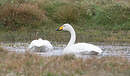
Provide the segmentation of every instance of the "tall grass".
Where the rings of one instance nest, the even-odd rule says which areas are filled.
[[[3,6],[1,6],[1,10],[0,15],[1,25],[2,25],[6,28],[13,30],[18,30],[19,28],[30,27],[28,26],[35,27],[36,27],[42,23],[42,22],[45,18],[44,11],[40,10],[37,5],[34,5],[25,3],[23,4],[18,4],[20,5],[12,4],[14,5],[10,4],[6,4]]]
[[[10,26],[10,28],[19,27],[24,26],[22,27],[32,26],[32,27],[36,25],[41,26],[43,25],[43,22],[49,23],[48,20],[44,19],[45,15],[49,20],[52,20],[52,25],[53,23],[56,24],[71,23],[76,25],[76,27],[81,26],[80,28],[95,28],[109,30],[129,30],[130,15],[129,13],[130,7],[128,2],[127,1],[105,0],[77,0],[54,0],[5,0],[1,0],[1,4],[0,21],[1,26],[8,27]],[[45,24],[44,24],[45,26],[47,25]],[[56,26],[55,24],[54,26]]]
[[[53,43],[58,42],[66,44],[66,42],[68,42],[70,38],[70,37],[69,33],[65,32],[55,32],[55,30],[53,27],[51,31],[47,30],[49,31],[44,30],[40,31],[26,31],[25,30],[21,32],[22,31],[17,31],[13,32],[9,31],[10,32],[0,32],[1,38],[0,36],[0,41],[3,42],[30,42],[35,39],[40,38],[46,39],[52,42]],[[114,42],[118,42],[120,43],[125,42],[129,43],[130,41],[130,31],[111,31],[95,30],[87,30],[84,32],[76,33],[77,35],[76,42],[107,42],[105,43],[109,42],[108,43]],[[37,35],[35,34],[38,32],[40,32]]]
[[[129,76],[130,74],[130,63],[126,58],[118,57],[105,57],[99,58],[93,57],[85,59],[77,58],[72,55],[60,56],[44,57],[33,54],[28,53],[20,54],[15,53],[11,52],[7,52],[7,51],[1,48],[0,51],[0,75],[3,76],[38,76],[77,76],[96,76]]]
[[[53,36],[56,36],[54,30],[60,25],[66,23],[71,23],[76,30],[76,32],[80,34],[79,35],[84,33],[85,38],[87,37],[91,37],[89,33],[86,33],[90,30],[97,30],[96,33],[97,37],[94,37],[97,39],[92,38],[90,39],[96,40],[103,41],[104,37],[100,39],[98,39],[98,37],[106,36],[105,39],[108,38],[108,40],[117,40],[117,42],[119,38],[114,36],[114,34],[118,34],[115,36],[119,36],[118,31],[122,31],[122,30],[127,34],[124,34],[128,36],[128,31],[130,28],[130,4],[128,0],[0,0],[0,10],[1,8],[0,15],[0,30],[3,31],[7,32],[8,31],[16,31],[20,32],[23,31],[28,33],[29,32],[38,31],[42,31],[44,35],[43,34],[44,37],[48,36],[47,38],[51,39],[53,34]],[[6,36],[1,32],[2,38],[2,37]],[[127,37],[125,36],[128,42],[129,37]],[[108,32],[109,33],[105,33],[106,29]],[[103,33],[100,32],[104,31],[103,32]],[[110,30],[111,32],[111,33],[109,32]],[[93,31],[92,35],[94,33]],[[27,40],[29,39],[28,37]]]

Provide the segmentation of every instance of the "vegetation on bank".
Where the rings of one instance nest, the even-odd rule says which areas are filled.
[[[54,40],[58,39],[59,37],[58,38],[54,37],[60,33],[55,33],[55,29],[60,25],[65,23],[69,23],[72,24],[76,31],[79,35],[84,34],[83,36],[89,40],[86,41],[105,41],[103,40],[104,38],[107,42],[106,38],[108,38],[108,41],[114,40],[119,41],[129,41],[130,37],[129,33],[130,27],[130,1],[128,0],[0,0],[0,35],[2,35],[0,41],[5,40],[3,41],[9,40],[7,35],[10,35],[13,42],[13,40],[18,41],[22,40],[21,33],[22,31],[25,35],[29,36],[30,34],[26,34],[28,33],[34,33],[38,31],[41,33],[42,31],[42,38],[49,39],[53,41]],[[123,30],[124,32],[120,34],[125,36],[121,37],[123,36],[117,37],[119,36],[119,32],[122,31]],[[30,39],[30,37],[26,37],[25,38],[26,40]],[[66,41],[66,37],[61,37],[64,38]],[[33,37],[31,40],[36,38]],[[16,33],[17,36],[15,36],[15,33]],[[14,34],[10,34],[10,33],[14,33]],[[34,34],[31,35],[32,37]],[[95,35],[92,34],[96,33],[95,34]],[[101,36],[105,35],[104,36],[104,37]],[[108,31],[107,33],[105,32]],[[69,37],[68,35],[67,38]]]
[[[59,42],[61,44],[66,44],[66,41],[68,44],[68,42],[70,38],[70,37],[69,33],[65,32],[56,32],[55,29],[57,28],[52,28],[55,30],[46,30],[38,31],[39,32],[36,36],[37,31],[14,31],[12,32],[13,31],[5,32],[0,32],[0,41],[3,42],[23,42],[21,43],[26,42],[30,42],[35,39],[40,38],[46,39],[53,43],[54,44]],[[77,38],[76,41],[79,42],[98,42],[113,43],[113,42],[118,43],[118,42],[122,44],[122,42],[125,43],[123,42],[129,43],[130,41],[130,31],[110,31],[100,30],[96,30],[88,29],[90,30],[86,30],[85,32],[80,32],[76,31]]]
[[[0,0],[0,10],[1,8],[0,15],[0,27],[4,27],[8,29],[15,30],[23,29],[25,27],[31,27],[35,29],[37,28],[35,27],[43,27],[45,26],[54,27],[58,26],[56,24],[70,23],[74,25],[76,27],[82,30],[89,29],[87,28],[110,30],[129,30],[130,28],[130,4],[129,0],[95,0],[97,1],[93,0]]]
[[[126,58],[118,57],[103,57],[101,58],[93,57],[85,59],[80,58],[76,58],[76,57],[72,55],[64,56],[57,56],[47,57],[39,56],[35,54],[25,53],[20,53],[8,52],[8,51],[1,48],[0,49],[0,76],[96,76],[129,76],[130,74],[130,63]]]

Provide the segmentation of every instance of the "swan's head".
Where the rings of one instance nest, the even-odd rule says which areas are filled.
[[[65,31],[69,31],[73,29],[71,25],[69,24],[65,24],[61,25],[57,30],[56,28],[56,31],[60,31],[64,30]]]
[[[40,40],[44,40],[41,38],[37,39]]]

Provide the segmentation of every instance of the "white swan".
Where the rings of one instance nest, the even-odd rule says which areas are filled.
[[[66,47],[65,49],[64,47],[63,54],[74,54],[78,53],[85,54],[98,54],[102,53],[102,50],[98,47],[92,44],[86,43],[76,43],[75,45],[76,36],[75,32],[73,28],[70,24],[65,24],[61,26],[55,31],[61,31],[62,30],[70,32],[71,36],[70,40],[67,46]]]
[[[33,40],[30,44],[28,48],[32,50],[30,51],[38,51],[42,52],[49,51],[53,50],[53,46],[51,44],[48,40],[44,40],[40,38],[37,40]]]

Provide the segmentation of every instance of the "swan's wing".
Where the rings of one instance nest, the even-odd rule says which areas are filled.
[[[31,49],[31,48],[36,46],[38,41],[39,40],[34,40],[29,44],[28,48]]]
[[[96,52],[101,53],[102,51],[99,47],[92,44],[86,43],[78,43],[74,45],[77,47],[78,50],[78,48],[84,50],[84,51],[93,52],[91,53]]]
[[[41,46],[45,46],[49,48],[53,48],[53,47],[49,41],[47,40],[42,40],[41,42],[40,40]]]
[[[100,48],[94,45],[86,43],[78,43],[73,45],[72,45],[69,47],[65,48],[64,52],[67,53],[84,53],[85,54],[86,53],[96,54],[97,51],[97,53],[101,53],[102,51]],[[94,52],[95,52],[95,53],[94,53]]]
[[[33,40],[30,44],[28,48],[34,51],[41,52],[50,51],[54,48],[53,47],[49,41],[47,40],[37,39],[39,40]]]

